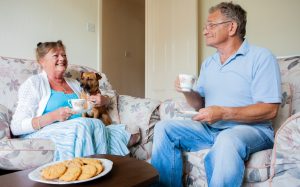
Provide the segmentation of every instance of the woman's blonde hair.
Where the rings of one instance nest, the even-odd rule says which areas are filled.
[[[62,48],[65,52],[65,47],[61,40],[59,40],[55,42],[40,42],[37,44],[36,53],[36,59],[39,63],[39,60],[45,56],[50,50],[55,49]]]

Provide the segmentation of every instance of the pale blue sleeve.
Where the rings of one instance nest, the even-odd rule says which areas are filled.
[[[254,103],[262,102],[267,103],[281,103],[281,82],[279,66],[275,57],[269,51],[265,49],[264,51],[257,56],[252,77],[253,77],[252,83],[251,86],[251,91],[253,94],[252,98]]]

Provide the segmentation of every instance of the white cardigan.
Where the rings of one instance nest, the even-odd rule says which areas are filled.
[[[39,116],[41,116],[44,111],[51,94],[51,90],[50,86],[46,72],[43,72],[37,75],[32,76],[25,81],[20,87],[18,94],[18,102],[16,110],[12,118],[10,129],[14,135],[19,135],[31,133],[35,131],[32,125],[32,118]],[[65,78],[67,83],[75,93],[79,96],[80,92],[80,84],[76,79]]]

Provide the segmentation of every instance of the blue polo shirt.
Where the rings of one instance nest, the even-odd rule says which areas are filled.
[[[229,107],[240,107],[254,104],[259,102],[268,103],[281,103],[281,83],[279,67],[276,59],[272,53],[269,50],[251,45],[245,40],[237,52],[227,59],[225,63],[221,64],[219,52],[217,52],[212,56],[207,58],[202,64],[199,77],[195,91],[205,98],[205,105],[206,107],[215,105]],[[224,128],[240,123],[236,122],[220,121],[213,124],[213,127]],[[266,122],[256,123],[262,125],[272,125],[269,121]]]

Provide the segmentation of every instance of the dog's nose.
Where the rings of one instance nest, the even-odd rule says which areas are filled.
[[[90,85],[85,85],[84,87],[88,92],[91,88]]]

